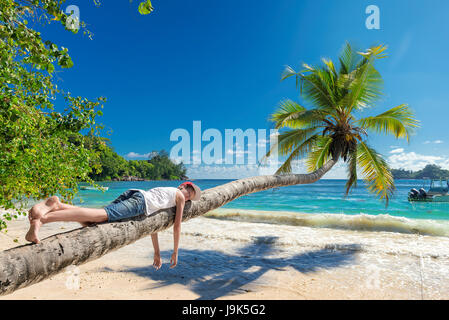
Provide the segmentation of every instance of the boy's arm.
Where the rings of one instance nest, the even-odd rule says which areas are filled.
[[[154,258],[153,267],[157,270],[161,267],[162,263],[161,261],[159,245],[158,240],[158,234],[156,233],[151,234],[151,235],[154,251]]]
[[[182,217],[185,204],[185,199],[181,192],[179,190],[176,195],[176,214],[173,228],[174,240],[174,249],[171,260],[171,264],[170,268],[176,267],[177,263],[177,259],[179,244]]]

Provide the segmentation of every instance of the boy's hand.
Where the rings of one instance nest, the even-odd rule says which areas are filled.
[[[171,265],[170,268],[174,268],[177,264],[178,253],[177,252],[173,252],[173,253],[170,260]]]
[[[160,268],[162,264],[160,254],[155,254],[154,257],[153,267],[157,270]]]

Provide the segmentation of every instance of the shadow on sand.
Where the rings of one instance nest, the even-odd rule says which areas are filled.
[[[142,277],[147,277],[159,283],[147,289],[153,289],[175,284],[185,285],[200,296],[198,299],[215,299],[227,295],[248,292],[243,287],[253,282],[270,270],[283,270],[289,266],[302,273],[310,273],[318,270],[335,268],[355,263],[355,257],[360,248],[358,244],[336,245],[329,245],[323,249],[303,253],[289,257],[270,257],[270,255],[282,252],[282,248],[275,246],[277,237],[255,237],[253,242],[238,249],[236,255],[210,250],[194,250],[180,249],[178,266],[171,270],[166,262],[157,272],[151,265],[143,267],[125,269],[120,272],[130,272]],[[161,256],[164,261],[169,261],[171,253],[170,251],[162,251]],[[113,271],[105,267],[105,271]]]

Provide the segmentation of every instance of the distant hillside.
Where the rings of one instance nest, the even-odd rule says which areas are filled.
[[[421,170],[417,171],[409,171],[402,169],[391,169],[394,179],[449,179],[449,170],[442,169],[442,168],[436,165],[428,165]]]
[[[185,175],[187,170],[182,162],[178,164],[173,162],[166,151],[162,150],[158,152],[154,150],[148,160],[127,160],[118,154],[113,150],[112,146],[108,145],[109,140],[105,138],[99,138],[85,137],[85,143],[88,147],[98,152],[99,158],[99,166],[98,170],[92,170],[89,176],[96,181],[114,180],[125,181],[152,180],[184,180],[189,178]]]

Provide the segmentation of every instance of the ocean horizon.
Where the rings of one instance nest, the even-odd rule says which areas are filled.
[[[218,219],[286,225],[292,225],[374,231],[385,231],[449,237],[449,203],[410,203],[407,198],[408,193],[411,188],[428,188],[428,182],[423,180],[396,180],[396,190],[388,205],[366,189],[363,180],[358,181],[357,187],[353,189],[348,197],[344,196],[346,179],[322,179],[312,184],[298,185],[271,189],[243,196],[225,205],[206,214],[205,217]],[[181,182],[176,180],[150,181],[101,181],[96,183],[102,186],[109,187],[108,191],[81,190],[73,201],[75,205],[86,207],[103,207],[112,201],[126,190],[131,188],[147,190],[156,187],[177,187]],[[237,179],[193,179],[202,191]]]

